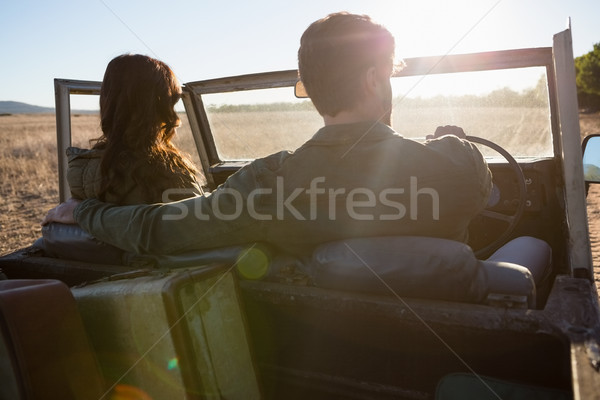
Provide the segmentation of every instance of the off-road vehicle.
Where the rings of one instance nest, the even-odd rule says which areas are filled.
[[[0,258],[0,267],[8,279],[0,281],[1,398],[110,398],[115,395],[159,399],[410,399],[459,398],[600,399],[600,322],[587,225],[586,194],[570,28],[555,35],[551,47],[405,59],[406,67],[394,75],[394,128],[402,135],[419,139],[440,125],[460,125],[481,148],[493,173],[494,187],[487,210],[471,224],[468,244],[481,260],[510,239],[529,235],[546,241],[552,248],[552,272],[534,292],[488,293],[484,302],[440,300],[427,286],[413,288],[409,296],[380,280],[381,288],[325,287],[312,279],[310,267],[273,253],[266,243],[149,260],[132,256],[129,265],[109,265],[54,258],[26,242],[23,249]],[[179,146],[196,155],[205,177],[208,192],[214,189],[249,161],[283,149],[294,150],[317,131],[323,122],[308,100],[295,97],[301,89],[296,70],[288,70],[184,83],[185,118],[194,140]],[[70,95],[98,95],[101,82],[55,80],[61,202],[69,198],[64,150],[71,144]],[[346,254],[338,264],[354,271],[375,261],[401,273],[427,270],[427,252],[405,257],[394,249],[365,245],[368,254]],[[585,170],[593,181],[598,138],[589,138]],[[252,258],[250,274],[240,266]],[[256,262],[265,269],[254,275]],[[444,287],[432,277],[431,286]]]

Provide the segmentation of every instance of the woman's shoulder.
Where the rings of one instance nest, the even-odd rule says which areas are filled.
[[[67,180],[73,197],[83,199],[97,196],[100,190],[101,180],[100,163],[103,150],[93,149],[85,149],[74,147],[69,147],[66,151],[68,161]]]
[[[69,161],[80,158],[83,159],[100,159],[104,151],[105,150],[92,148],[93,149],[87,149],[76,147],[68,147],[66,150],[66,154]]]

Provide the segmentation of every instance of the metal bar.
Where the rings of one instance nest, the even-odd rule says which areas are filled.
[[[72,139],[70,112],[70,94],[98,95],[100,92],[101,82],[60,79],[54,79],[55,92],[55,96],[57,140],[58,164],[59,186],[59,201],[64,203],[70,196],[70,191],[67,178],[68,161],[66,155],[66,151],[67,147],[71,146]]]
[[[294,86],[298,79],[298,74],[297,70],[280,71],[245,75],[222,78],[186,83],[185,86],[189,88],[198,95],[205,94],[230,92],[257,89],[273,88]]]
[[[69,79],[55,79],[55,82],[59,81],[61,85],[68,88],[70,94],[96,95],[100,95],[101,82],[93,81],[73,80]]]
[[[411,58],[405,59],[406,67],[399,71],[393,76],[406,76],[451,73],[520,68],[552,65],[552,48],[551,47],[541,48],[510,50],[478,53],[427,57]]]
[[[592,262],[587,219],[586,196],[584,179],[576,86],[575,81],[575,71],[572,44],[571,31],[568,29],[555,35],[553,47],[560,130],[564,177],[566,209],[570,235],[568,245],[569,266],[572,275],[593,279]]]
[[[552,47],[546,47],[542,48],[508,50],[468,54],[464,54],[428,57],[409,58],[403,59],[407,66],[393,75],[398,77],[407,76],[464,72],[545,66],[552,65]],[[273,88],[294,86],[298,79],[298,70],[282,71],[252,74],[185,83],[187,87],[197,95],[259,89]]]
[[[210,170],[210,159],[216,156],[216,149],[212,149],[215,153],[211,158],[208,153],[213,146],[209,148],[205,143],[205,138],[212,138],[212,134],[209,132],[202,133],[202,129],[207,129],[208,123],[199,121],[207,116],[199,110],[204,107],[193,99],[196,95],[192,91],[184,90],[182,95],[182,99],[188,120],[192,133],[201,164],[202,169],[208,185],[212,191],[216,186],[213,176]]]
[[[67,180],[67,175],[68,161],[65,152],[66,148],[71,145],[71,131],[70,108],[70,103],[69,88],[64,85],[60,81],[55,79],[55,95],[56,117],[57,140],[59,191],[59,200],[61,203],[67,200],[70,196],[70,192]]]

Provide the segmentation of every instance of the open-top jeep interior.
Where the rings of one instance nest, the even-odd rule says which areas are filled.
[[[108,391],[123,382],[143,390],[153,398],[218,398],[319,399],[598,398],[600,381],[597,370],[600,365],[598,307],[590,253],[570,29],[555,35],[553,47],[408,59],[392,80],[394,94],[393,127],[401,136],[422,140],[442,125],[460,125],[485,156],[493,176],[493,191],[486,210],[470,224],[468,245],[443,243],[431,238],[359,239],[355,246],[365,252],[351,255],[339,244],[331,244],[307,262],[278,254],[267,244],[240,246],[197,253],[130,259],[129,265],[93,264],[49,257],[31,246],[0,259],[0,267],[9,279],[53,279],[65,282],[71,289]],[[309,99],[295,97],[298,71],[289,70],[185,83],[182,136],[189,126],[189,138],[181,137],[178,146],[195,157],[206,178],[206,191],[211,191],[252,160],[283,150],[295,150],[323,125]],[[464,265],[485,259],[508,240],[528,235],[544,240],[552,247],[552,270],[537,287],[485,295],[485,301],[473,301],[458,284]],[[70,95],[98,95],[101,82],[55,80],[61,202],[69,197],[64,149],[71,144]],[[246,273],[239,267],[250,256],[258,258],[260,274]],[[323,285],[316,275],[315,259],[331,268]]]

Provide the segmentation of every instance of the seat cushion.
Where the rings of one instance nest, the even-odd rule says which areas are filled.
[[[572,398],[572,394],[568,391],[552,388],[534,386],[501,380],[490,377],[466,373],[456,373],[445,376],[441,379],[437,387],[435,400],[460,400],[467,399],[490,400],[502,399],[523,400],[566,400]]]
[[[43,248],[44,252],[47,256],[91,263],[117,265],[125,265],[123,258],[125,252],[118,248],[99,241],[77,225],[64,224],[60,223],[52,223],[42,227],[42,240],[37,242],[36,245]]]
[[[469,302],[482,302],[488,294],[488,284],[486,271],[475,257],[470,247],[463,243],[445,239],[422,237],[402,236],[394,237],[357,238],[327,243],[317,248],[313,254],[312,271],[315,283],[318,287],[402,296]]]

